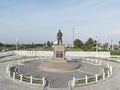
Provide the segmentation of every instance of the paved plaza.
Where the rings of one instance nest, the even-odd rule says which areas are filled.
[[[28,83],[23,83],[25,82],[20,83],[19,81],[15,80],[14,81],[10,78],[7,76],[5,71],[6,69],[6,65],[11,63],[15,63],[18,61],[13,60],[15,61],[9,61],[9,59],[7,56],[6,62],[1,62],[0,65],[0,90],[23,90],[21,89],[26,90],[42,90],[42,87],[38,85],[37,86],[35,85],[31,85]],[[113,76],[112,76],[106,80],[105,81],[101,81],[95,84],[88,85],[79,87],[75,87],[74,90],[89,90],[87,89],[92,90],[120,90],[120,71],[119,73],[120,69],[120,64],[118,63],[108,61],[104,61],[104,63],[110,63],[113,67]],[[63,74],[64,77],[64,75],[66,76],[62,79],[66,79],[65,78],[67,79],[63,81],[66,81],[62,83],[51,83],[54,84],[50,86],[52,87],[48,88],[48,90],[69,90],[68,86],[67,88],[65,82],[69,79],[73,77],[69,75],[71,73],[74,75],[80,74],[78,75],[82,77],[84,76],[84,74],[80,75],[81,72],[84,73],[86,72],[82,72],[82,70],[80,73],[76,73],[79,71],[73,73],[71,72],[67,75],[65,74]],[[64,86],[61,88],[54,88],[57,86],[59,85],[61,86],[62,85]],[[86,67],[84,67],[85,64],[87,63],[80,62],[83,63],[83,70],[84,69],[86,69]],[[50,78],[48,76],[47,79],[49,79],[50,81]],[[51,79],[52,80],[56,79],[54,78]],[[95,73],[97,72],[94,70],[92,70],[96,72],[93,73]],[[47,73],[45,72],[41,71],[44,73]],[[31,68],[34,67],[33,65]],[[62,77],[62,75],[59,76]],[[60,82],[59,79],[58,81]],[[89,69],[88,67],[87,69]],[[37,74],[36,76],[38,76]],[[56,76],[58,76],[57,74]],[[50,76],[50,73],[49,74]],[[46,75],[47,77],[47,74]],[[39,76],[40,78],[40,75]]]
[[[83,62],[76,62],[81,64],[81,67],[79,69],[69,72],[64,72],[56,73],[58,72],[54,73],[56,72],[50,72],[44,71],[38,68],[40,67],[37,67],[41,64],[42,60],[37,61],[33,60],[33,61],[26,63],[25,63],[22,65],[16,65],[20,73],[24,76],[28,77],[33,76],[35,78],[40,78],[45,77],[45,78],[49,83],[50,81],[50,83],[49,87],[52,88],[67,88],[68,86],[68,82],[70,79],[71,81],[73,77],[77,78],[80,79],[78,78],[83,78],[87,75],[88,77],[93,76],[94,76],[94,75],[99,73],[102,67],[103,66],[99,66]]]

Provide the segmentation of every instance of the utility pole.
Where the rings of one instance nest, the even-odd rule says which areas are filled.
[[[98,37],[96,35],[96,53],[98,50],[98,42],[97,41]]]
[[[18,37],[16,37],[16,52],[18,49]]]
[[[113,50],[113,41],[111,37],[111,50]]]
[[[96,57],[98,57],[98,40],[97,42],[98,38],[96,35]]]
[[[73,27],[73,48],[74,46],[74,32],[75,32]]]

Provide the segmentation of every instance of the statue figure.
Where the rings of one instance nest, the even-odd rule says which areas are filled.
[[[60,45],[60,42],[62,46],[62,37],[63,35],[60,29],[59,32],[57,34],[57,45]]]

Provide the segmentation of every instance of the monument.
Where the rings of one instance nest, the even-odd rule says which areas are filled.
[[[76,70],[80,68],[80,64],[72,61],[70,62],[71,61],[68,62],[65,58],[65,48],[62,42],[62,37],[63,35],[60,29],[59,32],[57,34],[57,45],[54,45],[54,57],[52,61],[49,61],[44,63],[37,68],[39,68],[43,70],[43,71],[54,72],[66,72]]]
[[[54,60],[60,62],[65,62],[65,48],[63,44],[62,43],[62,37],[63,35],[60,29],[59,32],[57,34],[57,45],[54,45]]]

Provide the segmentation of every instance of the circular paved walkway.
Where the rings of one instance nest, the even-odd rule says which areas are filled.
[[[106,61],[103,62],[109,62],[113,67],[113,76],[108,79],[104,81],[99,82],[96,84],[89,85],[80,87],[75,87],[75,89],[73,90],[89,90],[87,89],[92,90],[120,90],[120,71],[119,73],[120,69],[120,64],[118,63]],[[11,62],[10,61],[8,62],[0,63],[0,90],[23,90],[21,89],[26,90],[42,90],[42,87],[40,86],[36,86],[24,83],[21,83],[17,81],[13,81],[6,75],[5,70],[7,64],[14,63],[14,62],[16,63],[15,61]],[[54,88],[50,88],[47,90],[70,90],[67,88],[59,88],[61,89]]]
[[[73,77],[78,78],[83,78],[87,75],[88,77],[93,76],[96,74],[98,74],[100,71],[102,66],[98,65],[94,65],[89,63],[82,62],[81,63],[79,59],[78,62],[75,63],[80,63],[81,65],[80,69],[75,70],[70,72],[59,72],[61,73],[55,72],[57,73],[53,72],[49,72],[41,70],[38,69],[38,67],[42,62],[44,60],[40,60],[36,61],[34,60],[29,62],[22,64],[24,65],[16,65],[18,69],[19,72],[24,76],[28,77],[33,76],[33,78],[40,78],[45,77],[46,80],[50,82],[50,88],[64,88],[66,87],[67,89],[68,85],[68,81],[71,80],[72,80]]]

